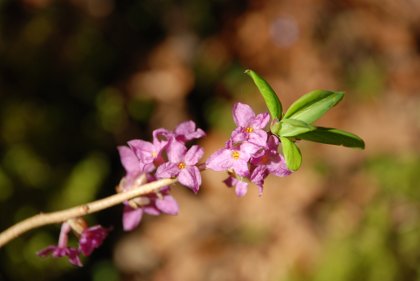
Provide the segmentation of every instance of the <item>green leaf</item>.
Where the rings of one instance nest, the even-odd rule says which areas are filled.
[[[255,72],[251,70],[246,70],[245,73],[249,75],[253,80],[258,89],[263,97],[272,119],[276,119],[280,120],[282,116],[282,105],[278,97],[274,91],[268,83],[260,76]]]
[[[285,137],[280,137],[281,142],[282,146],[282,150],[284,155],[287,167],[291,170],[294,171],[298,170],[300,167],[302,162],[302,158],[300,150],[294,142]]]
[[[343,99],[344,94],[343,92],[339,92],[320,90],[316,90],[302,96],[291,105],[285,114],[283,118],[289,118],[298,119],[310,124],[318,119],[330,109]]]
[[[317,127],[316,130],[294,136],[297,138],[306,140],[316,142],[335,145],[341,145],[347,147],[364,149],[365,145],[364,141],[356,135],[348,132],[333,128]]]
[[[281,127],[279,131],[275,133],[276,135],[284,137],[291,137],[300,134],[315,130],[317,128],[303,121],[295,119],[284,119],[279,123],[281,123]]]
[[[282,125],[281,122],[276,119],[272,120],[272,121],[270,125],[270,131],[273,135],[274,134],[278,136],[279,135],[279,131]]]

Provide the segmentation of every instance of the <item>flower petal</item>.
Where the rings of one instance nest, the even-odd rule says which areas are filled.
[[[166,195],[161,199],[158,198],[156,201],[156,207],[161,211],[166,214],[174,215],[178,214],[179,208],[177,203],[175,199],[170,195]]]
[[[270,117],[268,113],[266,111],[265,113],[261,113],[256,115],[256,117],[252,119],[249,125],[250,126],[254,129],[264,129],[265,127],[268,123],[270,119]]]
[[[74,248],[67,248],[66,255],[67,256],[70,263],[77,266],[81,267],[83,266],[82,264],[79,256],[80,254],[79,250]]]
[[[55,250],[58,247],[55,245],[50,245],[45,248],[40,250],[36,253],[36,255],[44,257],[47,256],[51,255]]]
[[[197,127],[196,131],[195,131],[188,135],[186,137],[187,140],[198,139],[203,137],[207,135],[206,134],[202,129],[198,128]]]
[[[214,153],[207,159],[206,163],[206,167],[211,169],[215,171],[224,171],[232,167],[233,163],[232,156],[232,151],[228,149],[220,149]]]
[[[122,219],[123,225],[123,229],[126,231],[130,231],[137,227],[139,224],[141,220],[143,215],[143,211],[142,208],[139,208],[135,209],[127,205],[124,205],[123,216],[123,221]]]
[[[138,139],[134,140],[132,140],[128,142],[128,144],[133,150],[139,159],[141,163],[146,164],[152,163],[153,161],[156,157],[159,152],[154,146],[152,143]]]
[[[231,148],[233,148],[235,143],[236,144],[248,140],[248,133],[244,132],[243,128],[241,127],[239,127],[232,131],[229,143],[228,142],[228,147]]]
[[[150,215],[157,216],[161,214],[161,211],[154,205],[146,205],[148,206],[144,206],[143,209],[144,213],[146,213]]]
[[[75,265],[80,267],[83,266],[80,260],[80,252],[79,250],[75,248],[65,247],[60,247],[52,245],[49,246],[37,252],[37,255],[40,256],[45,257],[50,255],[53,257],[57,258],[67,256],[68,259],[71,264]]]
[[[284,159],[281,155],[278,155],[278,157],[276,161],[273,161],[267,165],[269,172],[275,175],[280,177],[287,176],[293,173],[292,172],[292,171],[288,169]]]
[[[202,137],[205,136],[205,132],[199,128],[196,129],[196,125],[191,119],[190,121],[186,121],[178,125],[174,131],[177,136],[176,139],[182,142],[188,141],[193,139],[197,139]]]
[[[250,178],[251,181],[259,187],[261,192],[262,192],[262,188],[264,183],[265,178],[268,176],[269,172],[266,166],[262,165],[258,166],[252,171]]]
[[[236,103],[233,107],[233,118],[236,125],[242,127],[247,127],[249,123],[255,116],[255,114],[250,106],[246,104],[240,103]]]
[[[177,163],[181,162],[184,158],[185,154],[187,150],[186,146],[182,143],[173,139],[168,143],[167,152],[167,153],[169,161],[173,163]]]
[[[108,234],[110,230],[110,229],[105,228],[100,225],[95,225],[84,230],[81,235],[79,241],[79,248],[82,253],[86,256],[88,256],[92,253],[94,249],[98,248],[101,245]]]
[[[156,177],[159,179],[176,177],[179,174],[180,170],[177,164],[175,163],[166,162],[159,166],[156,172]]]
[[[241,181],[238,180],[235,187],[235,192],[238,197],[243,197],[247,192],[248,183]]]
[[[237,179],[234,178],[230,176],[228,178],[223,181],[226,185],[226,186],[230,188],[234,186],[236,183]]]
[[[199,169],[195,166],[187,166],[186,168],[182,169],[178,177],[179,182],[185,186],[190,188],[191,189],[196,193],[197,193],[201,184],[201,175]]]
[[[185,164],[190,165],[195,165],[200,160],[204,153],[204,149],[197,145],[193,145],[186,153],[184,158]]]
[[[267,140],[267,147],[272,150],[276,151],[278,150],[279,140],[275,135],[270,135]]]
[[[135,154],[133,150],[128,147],[124,146],[120,146],[116,149],[118,149],[121,161],[121,162],[127,173],[136,173],[141,171],[141,166],[139,160]]]
[[[267,145],[267,132],[263,130],[259,129],[256,129],[251,133],[249,135],[248,141],[262,147],[266,147]]]
[[[234,169],[235,173],[241,176],[246,177],[250,174],[249,173],[248,160],[238,159],[236,160],[234,160],[233,163],[232,168]]]
[[[240,147],[241,156],[241,160],[242,159],[245,161],[249,160],[249,158],[259,151],[261,148],[261,146],[251,142],[243,142]]]
[[[158,128],[160,129],[155,129],[152,134],[153,134],[153,143],[156,148],[158,148],[163,149],[164,147],[168,142],[174,135],[171,131],[168,130],[163,128]]]

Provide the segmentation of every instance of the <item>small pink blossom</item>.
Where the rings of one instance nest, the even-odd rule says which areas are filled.
[[[236,103],[233,108],[233,118],[235,123],[238,127],[232,132],[231,137],[226,144],[224,148],[220,149],[211,155],[206,162],[206,167],[216,171],[225,171],[229,172],[230,177],[223,182],[229,187],[235,187],[236,196],[242,197],[247,193],[248,184],[249,180],[258,186],[259,194],[261,197],[263,190],[264,179],[270,174],[278,176],[286,176],[290,174],[283,157],[278,151],[279,141],[277,137],[268,133],[264,129],[269,121],[269,117],[268,113],[255,114],[249,105],[240,103]]]
[[[138,174],[143,172],[145,167],[144,163],[141,162],[135,153],[130,147],[124,146],[119,146],[118,149],[120,157],[121,162],[126,171],[127,174]]]
[[[37,255],[42,257],[51,256],[57,258],[66,256],[71,264],[78,266],[82,266],[80,258],[80,254],[88,256],[92,253],[94,249],[98,248],[103,242],[110,230],[98,225],[87,228],[83,220],[83,224],[84,229],[80,232],[79,244],[78,248],[68,246],[68,236],[72,229],[71,223],[66,222],[62,224],[60,233],[59,237],[58,246],[51,245],[37,252]],[[81,231],[78,228],[77,231]],[[81,226],[80,224],[77,226]]]
[[[180,123],[173,132],[169,130],[161,128],[154,131],[154,139],[157,139],[167,141],[171,140],[171,139],[184,144],[189,141],[201,138],[205,136],[205,132],[201,129],[196,127],[195,122],[191,120]]]
[[[250,176],[250,180],[258,186],[259,190],[259,195],[262,195],[264,180],[269,174],[273,174],[280,177],[289,175],[292,173],[287,167],[283,156],[278,153],[278,149],[279,143],[278,138],[271,134],[267,141],[266,147],[258,157],[254,157],[251,161],[252,171]]]
[[[128,144],[134,152],[142,164],[147,166],[148,165],[154,167],[153,165],[159,165],[164,161],[162,157],[162,153],[166,146],[169,141],[164,137],[161,136],[165,134],[163,134],[162,129],[158,129],[153,132],[153,142],[148,142],[143,140],[137,139],[129,141]]]
[[[237,174],[241,176],[249,176],[249,167],[248,163],[251,158],[260,148],[254,144],[246,142],[244,142],[238,146],[239,145],[233,145],[229,141],[225,148],[219,150],[212,154],[208,159],[206,163],[206,167],[211,169],[215,171],[226,171],[233,170]]]
[[[108,234],[110,230],[105,228],[100,225],[96,225],[91,227],[90,227],[83,230],[80,237],[79,242],[79,248],[82,253],[86,256],[88,256],[92,253],[94,249],[98,248],[101,245]]]
[[[235,177],[231,176],[230,176],[223,182],[229,187],[235,187],[235,192],[238,197],[242,197],[245,195],[246,195],[248,188],[248,183],[244,181],[240,180]]]
[[[177,177],[180,183],[197,192],[201,183],[201,175],[197,166],[198,160],[203,156],[203,149],[196,145],[187,150],[186,142],[203,137],[205,135],[204,131],[197,127],[193,121],[186,121],[177,126],[173,132],[162,128],[157,129],[153,131],[153,141],[149,142],[139,139],[129,141],[128,146],[122,146],[118,148],[120,153],[121,161],[126,171],[126,175],[121,181],[119,190],[123,192],[130,190],[157,179]],[[141,221],[144,213],[152,215],[158,215],[162,213],[174,215],[178,213],[178,207],[177,203],[173,197],[169,195],[169,186],[156,193],[152,193],[124,202],[124,208],[122,221],[124,230],[128,231],[134,229]]]
[[[185,143],[187,141],[193,140],[194,139],[198,139],[203,137],[206,135],[204,131],[200,128],[196,128],[196,124],[193,121],[189,120],[191,121],[186,121],[178,125],[174,131],[175,137],[177,141]]]
[[[66,256],[71,264],[78,266],[82,266],[79,255],[80,255],[80,249],[71,247],[68,246],[68,235],[71,230],[71,226],[67,223],[63,223],[61,227],[58,244],[57,246],[51,245],[37,252],[37,255],[42,257],[51,256],[57,258]]]
[[[62,247],[51,245],[37,252],[37,255],[43,257],[50,256],[57,258],[66,256],[71,264],[81,267],[83,265],[80,260],[80,256],[79,258],[80,253],[79,249],[70,247]]]
[[[260,146],[265,146],[267,139],[267,133],[264,129],[268,123],[270,118],[268,113],[263,113],[256,115],[250,106],[242,103],[236,103],[233,108],[233,118],[237,128],[232,132],[231,139],[234,143],[242,141],[247,141],[256,144]]]
[[[197,193],[201,184],[201,175],[199,170],[197,166],[196,166],[200,158],[203,156],[204,152],[202,148],[198,145],[194,145],[188,150],[181,142],[174,141],[169,144],[168,149],[168,157],[169,161],[159,166],[156,172],[156,176],[159,178],[170,178],[177,177],[178,181],[185,186],[190,188],[196,193]]]

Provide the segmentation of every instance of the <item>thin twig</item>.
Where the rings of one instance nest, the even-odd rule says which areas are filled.
[[[120,193],[92,202],[56,212],[38,214],[17,223],[4,231],[0,233],[0,248],[15,238],[32,229],[45,225],[63,222],[70,219],[97,212],[122,203],[127,200],[156,191],[163,187],[170,185],[178,181],[175,179],[163,179],[142,185],[134,189]]]

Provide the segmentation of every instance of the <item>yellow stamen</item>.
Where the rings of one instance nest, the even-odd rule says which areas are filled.
[[[239,151],[233,151],[231,155],[233,159],[234,158],[235,160],[239,159],[240,155]]]
[[[182,162],[181,161],[178,165],[179,170],[180,169],[184,169],[186,166],[186,164]]]
[[[248,133],[252,133],[254,130],[252,127],[248,127],[244,130]]]

